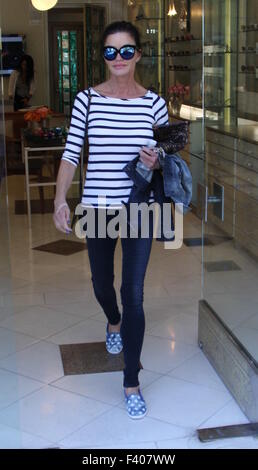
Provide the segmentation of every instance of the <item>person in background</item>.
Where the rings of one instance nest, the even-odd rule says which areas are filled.
[[[29,102],[35,90],[34,75],[34,61],[30,55],[22,55],[19,65],[12,73],[9,80],[8,93],[9,99],[13,100],[14,111],[24,108],[29,107]]]

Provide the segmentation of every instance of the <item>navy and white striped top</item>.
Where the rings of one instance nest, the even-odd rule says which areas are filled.
[[[144,146],[155,146],[156,142],[153,138],[153,124],[161,125],[168,123],[168,113],[165,100],[150,90],[142,97],[130,99],[124,99],[104,96],[91,88],[91,99],[88,128],[89,150],[89,156],[82,201],[82,206],[106,207],[110,206],[120,208],[122,202],[127,202],[133,183],[123,170],[124,166],[138,155],[140,149]],[[62,159],[76,166],[78,165],[80,157],[80,151],[84,141],[88,101],[88,89],[78,93],[74,103],[69,133]],[[106,197],[106,205],[102,204],[99,198]]]

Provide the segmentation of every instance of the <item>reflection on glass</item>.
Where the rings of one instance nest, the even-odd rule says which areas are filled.
[[[138,81],[146,88],[152,90],[161,95],[165,96],[164,81],[164,43],[165,21],[165,5],[163,1],[148,1],[136,0],[132,6],[128,7],[128,18],[139,30],[141,35],[142,53],[142,57],[137,66],[136,72]]]
[[[253,361],[258,365],[258,292],[257,288],[258,268],[258,140],[257,132],[258,124],[258,92],[254,69],[256,62],[255,52],[258,41],[258,31],[255,27],[258,22],[257,0],[225,0],[218,2],[205,0],[204,81],[205,109],[213,109],[218,111],[218,122],[215,123],[205,117],[205,143],[206,153],[205,176],[210,196],[214,195],[214,183],[221,185],[224,189],[225,200],[224,205],[224,219],[219,218],[216,214],[215,204],[208,204],[208,222],[203,224],[204,236],[214,244],[204,247],[204,297],[210,305],[244,348]]]
[[[106,72],[105,65],[103,58],[101,43],[101,39],[102,33],[105,27],[105,14],[102,7],[92,6],[91,7],[87,6],[85,9],[86,39],[86,80],[88,86],[94,86],[104,81],[105,81]]]

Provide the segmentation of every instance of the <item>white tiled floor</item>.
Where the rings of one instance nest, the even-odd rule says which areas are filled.
[[[15,332],[11,330],[4,328],[0,328],[0,360],[28,346],[34,343],[38,341],[30,336]]]
[[[148,416],[136,423],[127,417],[123,403],[122,372],[86,375],[64,376],[58,344],[94,341],[103,341],[105,337],[105,318],[93,295],[87,251],[69,256],[61,256],[35,251],[30,248],[64,237],[56,232],[53,226],[51,214],[32,216],[32,232],[27,229],[26,216],[10,215],[12,286],[5,281],[0,292],[0,424],[0,448],[45,448],[49,447],[80,448],[258,448],[258,439],[248,438],[222,440],[203,445],[197,438],[196,428],[247,422],[246,418],[197,345],[198,300],[201,296],[201,276],[200,249],[183,246],[179,251],[164,250],[162,243],[154,242],[152,254],[146,279],[145,298],[146,332],[141,359],[144,369],[140,375],[141,387],[148,406]],[[193,214],[187,214],[185,228],[186,236],[200,236],[200,224]],[[118,244],[115,264],[116,280],[115,285],[119,289],[121,252]],[[255,318],[253,305],[248,306],[248,327],[257,329],[257,312]],[[224,293],[223,277],[213,272],[218,292]],[[250,278],[255,279],[252,271]]]
[[[43,339],[60,331],[68,328],[81,321],[79,317],[65,313],[58,312],[44,306],[30,306],[29,308],[22,312],[12,316],[0,322],[0,327],[7,328],[11,330],[31,336],[39,339]]]

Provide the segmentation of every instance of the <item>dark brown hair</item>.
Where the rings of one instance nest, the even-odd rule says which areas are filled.
[[[141,48],[140,34],[138,30],[132,23],[124,21],[118,21],[110,24],[106,27],[102,36],[101,46],[104,48],[106,40],[109,35],[114,34],[120,32],[125,32],[127,33],[133,38],[138,49],[142,49]]]
[[[22,72],[22,68],[21,65],[23,61],[25,61],[27,66],[26,69],[26,82],[29,86],[34,77],[34,63],[33,59],[30,55],[24,54],[21,58],[19,62],[17,69],[20,73]]]

